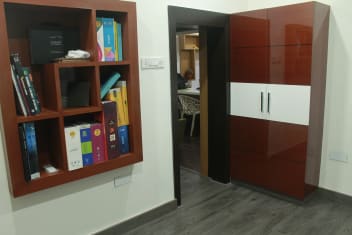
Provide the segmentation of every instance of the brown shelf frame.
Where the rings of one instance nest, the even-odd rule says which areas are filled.
[[[96,1],[92,0],[81,1],[67,0],[56,1],[42,0],[0,0],[0,49],[3,53],[0,62],[0,68],[2,72],[0,82],[0,92],[1,110],[5,145],[5,149],[10,188],[14,197],[17,197],[53,187],[142,161],[142,148],[140,110],[137,39],[136,3],[111,0]],[[122,155],[117,158],[73,171],[68,171],[64,135],[64,120],[68,117],[88,114],[92,115],[99,114],[102,109],[99,101],[100,81],[100,69],[110,67],[124,70],[126,75],[129,107],[129,123],[130,153]],[[34,9],[38,8],[47,9],[54,13],[54,18],[66,11],[78,12],[79,21],[71,23],[80,27],[82,49],[86,49],[93,55],[91,61],[68,62],[54,63],[43,66],[39,65],[30,66],[28,42],[28,38],[8,31],[15,22],[8,22],[9,13],[14,14],[17,8]],[[23,65],[31,67],[35,88],[37,89],[43,112],[34,116],[24,117],[16,114],[15,95],[11,78],[9,59],[10,53],[17,51],[23,55]],[[92,85],[96,91],[91,94],[97,102],[93,102],[90,107],[63,109],[61,102],[59,75],[59,68],[82,68],[89,67],[94,68],[95,73]],[[96,38],[95,23],[97,11],[100,14],[118,14],[123,15],[123,51],[125,60],[116,62],[98,62],[96,56]],[[21,146],[19,140],[18,125],[24,122],[34,122],[38,128],[38,138],[40,165],[50,162],[57,168],[58,172],[50,174],[41,171],[41,178],[28,182],[24,181],[24,177],[21,153]],[[54,145],[49,148],[44,146],[45,138]],[[23,24],[15,25],[23,31],[27,30]],[[61,17],[63,22],[58,22],[67,24],[65,17]],[[52,135],[47,129],[54,128]],[[37,16],[33,16],[37,20],[42,20]]]

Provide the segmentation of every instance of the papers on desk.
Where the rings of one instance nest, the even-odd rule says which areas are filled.
[[[186,95],[192,95],[199,96],[200,94],[200,90],[191,88],[187,88],[185,89],[181,89],[177,90],[177,94]]]

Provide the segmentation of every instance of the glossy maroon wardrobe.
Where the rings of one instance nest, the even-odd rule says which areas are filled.
[[[232,15],[230,21],[231,42],[230,125],[231,180],[244,182],[299,199],[303,199],[319,184],[319,177],[323,130],[324,104],[329,22],[329,6],[316,2],[298,4],[246,12]]]

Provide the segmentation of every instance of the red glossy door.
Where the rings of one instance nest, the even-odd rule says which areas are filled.
[[[231,128],[230,133],[230,142],[231,146],[230,150],[231,158],[231,178],[242,181],[269,189],[295,197],[303,200],[305,187],[304,183],[305,169],[305,165],[307,149],[308,127],[306,126],[275,122],[265,120],[232,116],[230,122]]]
[[[269,65],[269,47],[239,47],[232,49],[231,60],[231,81],[234,82],[259,83],[266,83],[270,82],[269,77],[268,69]]]
[[[300,85],[310,85],[311,81],[312,50],[312,47],[309,45],[291,45],[289,46],[274,46],[270,47],[270,60],[268,64],[269,68],[269,77],[270,83],[277,84]]]
[[[270,30],[269,37],[270,45],[274,46],[279,45],[291,45],[312,44],[313,26],[314,9],[314,5],[313,1],[308,3],[305,3],[268,9],[267,12],[270,23]]]
[[[231,31],[230,37],[231,45],[235,47],[244,47],[263,46],[267,46],[269,43],[269,22],[267,18],[267,10],[257,10],[241,13],[235,14],[230,17],[230,33]]]
[[[256,10],[232,15],[230,18],[230,24],[231,62],[231,82],[238,82],[266,83],[269,82],[268,75],[268,66],[269,56],[268,52],[269,36],[269,22],[267,19],[267,10]]]

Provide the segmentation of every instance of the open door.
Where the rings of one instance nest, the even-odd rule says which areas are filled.
[[[202,134],[209,137],[205,140],[202,136],[201,149],[202,173],[217,181],[224,183],[230,182],[229,166],[228,139],[228,133],[227,100],[228,92],[227,85],[229,80],[228,51],[228,43],[229,39],[228,34],[229,16],[225,14],[210,12],[178,7],[169,6],[168,10],[169,16],[170,63],[171,93],[173,139],[177,139],[176,129],[178,116],[177,95],[177,67],[176,44],[176,28],[181,25],[196,25],[201,29],[200,34],[201,48],[200,46],[201,55],[205,60],[200,62],[203,69],[201,77],[203,77],[201,82],[202,90],[201,99],[204,103],[208,103],[207,107],[201,107],[202,111],[209,114],[205,117],[201,117],[201,128],[204,129]],[[174,140],[174,184],[175,196],[179,205],[181,204],[180,173],[180,162],[177,143]]]

